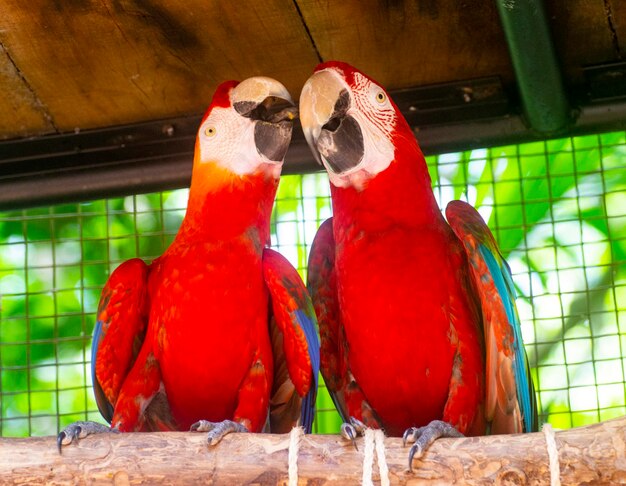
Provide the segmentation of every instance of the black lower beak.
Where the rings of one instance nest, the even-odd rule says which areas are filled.
[[[362,132],[358,123],[352,116],[346,115],[338,117],[332,117],[322,128],[316,145],[319,152],[324,158],[333,171],[337,173],[343,173],[359,165],[362,160],[364,153],[364,142]]]
[[[265,156],[268,160],[276,162],[281,162],[284,158],[290,143],[293,126],[293,121],[289,120],[284,120],[277,123],[258,121],[255,126],[254,137],[255,135],[255,144],[259,153]]]
[[[260,103],[248,102],[244,101],[235,103],[234,107],[241,115],[250,118],[256,122],[254,131],[255,143],[258,152],[269,160],[275,162],[281,162],[285,157],[291,138],[293,122],[298,115],[298,109],[290,102],[279,97],[270,96]]]
[[[241,115],[259,121],[273,122],[277,123],[284,120],[292,120],[297,118],[298,112],[297,108],[290,101],[273,96],[269,96],[259,103],[250,101],[239,101],[234,104],[234,109]]]

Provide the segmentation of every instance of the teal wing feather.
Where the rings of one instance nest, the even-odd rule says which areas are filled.
[[[486,392],[485,411],[487,420],[491,425],[491,433],[508,433],[537,431],[537,410],[536,399],[529,366],[522,339],[519,318],[515,302],[516,295],[510,269],[500,252],[492,234],[480,215],[471,205],[461,201],[453,201],[446,207],[446,217],[451,227],[464,246],[469,262],[475,291],[480,301],[482,312],[486,354]]]
[[[270,327],[274,357],[274,381],[270,405],[270,431],[274,433],[288,432],[294,425],[302,425],[307,433],[311,432],[315,409],[320,361],[317,322],[312,303],[305,285],[294,267],[279,253],[270,249],[265,249],[263,255],[263,268],[265,281],[270,294],[272,306],[272,317],[270,321]]]
[[[321,373],[333,402],[343,421],[347,422],[349,418],[346,400],[346,391],[349,380],[347,362],[347,345],[343,331],[338,300],[336,276],[335,271],[335,243],[332,224],[332,218],[328,218],[318,229],[311,248],[308,265],[307,284],[313,303],[318,320],[321,345]]]

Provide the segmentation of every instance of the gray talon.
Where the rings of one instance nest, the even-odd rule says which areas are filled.
[[[350,423],[344,423],[341,425],[340,432],[341,436],[348,440],[350,440],[354,446],[357,451],[358,449],[356,442],[356,437],[363,435],[366,428],[365,424],[356,418],[351,416],[348,422]]]
[[[354,417],[350,417],[350,420],[349,418],[350,423],[358,433],[359,435],[363,435],[366,428],[366,425],[362,422]]]
[[[57,436],[57,445],[60,455],[62,452],[62,446],[67,445],[86,437],[89,435],[107,432],[118,432],[118,431],[100,423],[88,421],[77,421],[65,427]]]
[[[358,434],[354,426],[348,423],[342,423],[340,431],[341,436],[346,439],[351,441],[356,451],[358,451],[358,447],[356,443],[356,438]]]
[[[60,454],[62,454],[62,444],[63,440],[66,436],[65,432],[61,432],[57,435],[57,439],[56,440],[59,453]]]
[[[411,447],[409,453],[409,471],[412,472],[412,463],[415,456],[419,459],[422,456],[423,452],[422,448],[416,441]]]
[[[406,442],[414,442],[409,452],[409,471],[412,471],[412,463],[414,458],[421,458],[424,452],[431,446],[433,442],[439,438],[454,438],[465,437],[450,424],[439,420],[433,420],[427,426],[421,427],[412,427],[406,430],[403,435],[403,444],[406,445]]]
[[[214,429],[216,425],[216,423],[210,422],[206,420],[200,420],[191,425],[190,430],[190,431],[201,432],[208,432]]]
[[[411,442],[414,443],[417,439],[419,436],[420,432],[421,432],[419,428],[415,427],[411,427],[407,429],[406,429],[403,435],[403,447],[405,447],[407,442]]]
[[[243,425],[234,421],[226,420],[219,422],[212,422],[204,420],[201,420],[191,425],[190,430],[198,432],[208,432],[207,437],[207,441],[209,446],[217,444],[226,435],[233,432],[246,433],[250,431]]]

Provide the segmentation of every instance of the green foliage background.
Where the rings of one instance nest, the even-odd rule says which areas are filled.
[[[519,295],[518,303],[526,346],[533,369],[542,420],[561,428],[581,425],[625,414],[626,326],[626,135],[619,132],[428,157],[428,162],[436,196],[443,209],[449,200],[461,198],[475,205],[488,222],[512,268]],[[110,272],[122,261],[138,255],[148,260],[159,255],[173,238],[184,215],[188,191],[182,190],[0,213],[0,436],[51,435],[70,421],[89,419],[101,421],[91,392],[90,341],[99,294]],[[282,177],[272,220],[272,243],[305,275],[308,252],[317,227],[331,212],[326,174]],[[319,393],[315,432],[337,432],[340,421],[324,388]]]

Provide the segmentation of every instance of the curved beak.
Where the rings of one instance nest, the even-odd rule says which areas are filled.
[[[353,169],[360,164],[364,154],[364,145],[363,134],[358,122],[350,113],[352,102],[349,88],[341,76],[333,70],[322,70],[314,74],[308,79],[303,88],[300,99],[300,118],[305,137],[318,163],[322,164],[330,171],[340,174]]]
[[[246,79],[232,89],[230,97],[233,107],[240,115],[252,119],[255,125],[254,131],[255,143],[258,153],[264,156],[270,161],[279,163],[283,161],[291,139],[293,124],[298,115],[298,111],[287,89],[279,82],[271,78],[258,76]]]

